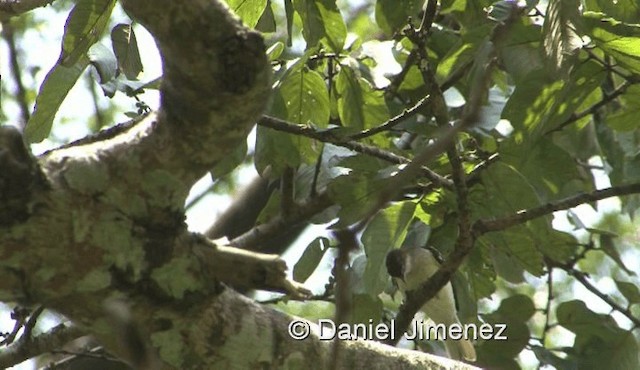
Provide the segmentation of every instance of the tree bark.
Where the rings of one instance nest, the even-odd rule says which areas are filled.
[[[184,220],[183,204],[191,185],[237,146],[245,137],[267,105],[270,86],[270,69],[261,35],[245,28],[221,1],[198,0],[187,2],[122,0],[123,8],[153,34],[163,57],[164,77],[161,89],[161,109],[118,128],[33,158],[14,129],[0,129],[0,222],[0,301],[15,301],[25,305],[40,304],[65,315],[85,332],[92,334],[113,353],[139,369],[288,368],[324,369],[330,363],[332,344],[315,336],[296,342],[286,333],[291,317],[248,300],[222,284],[268,289],[302,295],[306,292],[285,278],[286,264],[276,256],[267,256],[216,245],[201,235],[188,232]],[[344,341],[341,364],[346,368],[464,368],[460,363],[364,341]]]

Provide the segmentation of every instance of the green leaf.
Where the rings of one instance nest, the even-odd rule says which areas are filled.
[[[380,180],[372,179],[368,175],[356,172],[353,172],[347,175],[339,176],[328,184],[327,189],[330,198],[337,204],[341,206],[340,210],[338,214],[339,219],[338,223],[332,226],[333,228],[344,227],[356,222],[366,215],[372,203],[377,201],[378,193],[383,188]]]
[[[270,114],[293,123],[304,124],[312,124],[318,127],[327,127],[330,113],[328,92],[321,75],[306,66],[307,57],[313,52],[309,51],[305,56],[292,65],[285,73],[274,89]],[[277,175],[286,167],[296,168],[302,163],[315,163],[317,157],[322,149],[322,145],[302,136],[289,134],[258,127],[256,142],[256,168],[262,172],[269,164]]]
[[[406,235],[408,225],[412,218],[416,208],[416,203],[408,201],[395,204],[386,208],[380,212],[370,221],[362,235],[361,239],[367,258],[367,262],[363,278],[364,282],[365,291],[372,296],[376,296],[383,291],[387,284],[388,280],[385,264],[386,255],[391,250],[400,246]]]
[[[521,143],[527,139],[534,143],[540,136],[561,124],[582,106],[594,90],[598,88],[607,74],[601,65],[591,59],[580,64],[572,72],[567,80],[555,80],[543,70],[537,70],[530,73],[517,85],[515,91],[508,101],[503,111],[502,117],[510,121],[515,130],[513,138],[517,143]]]
[[[544,272],[544,267],[543,256],[536,247],[536,244],[530,232],[523,226],[518,226],[492,235],[486,235],[487,238],[492,241],[492,244],[503,251],[512,262],[519,265],[534,276],[542,276]]]
[[[535,70],[543,67],[543,58],[540,52],[540,45],[542,41],[541,26],[522,21],[519,21],[510,26],[510,32],[496,43],[496,48],[500,57],[500,61],[504,66],[505,71],[515,80],[516,85],[531,72]]]
[[[630,305],[640,303],[640,288],[636,284],[622,281],[618,280],[614,280],[618,289],[628,301]]]
[[[387,35],[391,35],[400,30],[407,24],[410,16],[417,22],[419,22],[418,13],[421,11],[424,1],[414,0],[376,0],[375,17],[376,21],[380,27]]]
[[[468,63],[473,61],[476,54],[482,45],[486,42],[486,38],[490,33],[492,29],[489,25],[484,24],[475,28],[470,32],[464,34],[457,44],[453,46],[445,56],[438,62],[436,74],[437,81],[441,83],[445,81],[448,77],[466,67]]]
[[[128,79],[135,80],[137,77],[143,70],[136,38],[132,24],[118,24],[112,29],[111,34],[112,46],[120,69]]]
[[[338,75],[336,87],[339,95],[338,104],[338,112],[343,125],[356,130],[360,130],[373,127],[383,123],[389,118],[389,112],[384,99],[382,91],[377,91],[365,80],[356,76],[355,72],[347,66],[343,66]]]
[[[260,18],[265,10],[268,0],[226,0],[229,6],[242,20],[248,27],[253,28],[257,25]]]
[[[326,127],[329,121],[330,111],[330,107],[329,98],[326,86],[322,77],[319,73],[308,68],[305,64],[305,60],[301,60],[287,72],[276,88],[274,94],[280,94],[284,106],[281,107],[284,111],[279,114],[278,117],[297,124],[313,124],[319,127]]]
[[[275,16],[272,9],[271,0],[268,0],[265,10],[259,20],[255,27],[259,31],[265,33],[269,33],[276,32],[277,28],[276,27],[276,23]]]
[[[330,246],[330,241],[325,237],[318,237],[309,244],[298,261],[295,265],[293,271],[293,278],[294,280],[302,283],[308,279],[315,270]]]
[[[89,59],[99,75],[100,80],[100,84],[106,83],[116,77],[118,67],[116,58],[112,51],[100,43],[97,43],[92,46],[87,54]]]
[[[299,151],[295,141],[289,134],[263,127],[258,124],[256,133],[255,164],[258,173],[263,173],[267,166],[271,165],[275,174],[280,174],[287,167],[296,168],[301,162]]]
[[[501,147],[501,157],[505,163],[517,168],[535,189],[539,197],[544,200],[549,200],[574,194],[576,190],[576,182],[582,183],[583,178],[574,159],[565,151],[546,138],[529,145],[522,145],[508,139]],[[592,189],[586,186],[578,190],[585,191]]]
[[[504,326],[505,330],[502,334],[508,338],[508,340],[489,340],[482,343],[482,354],[486,353],[486,357],[489,362],[484,366],[491,365],[497,365],[496,361],[500,363],[511,359],[521,352],[527,344],[531,335],[527,325],[527,321],[535,312],[535,308],[530,297],[522,295],[514,295],[514,296],[504,299],[497,310],[488,315],[484,315],[487,322],[493,324],[496,331],[498,324]]]
[[[521,294],[517,294],[504,299],[503,299],[498,310],[493,314],[498,314],[503,322],[514,322],[512,321],[526,322],[535,314],[536,310],[531,297]]]
[[[268,48],[267,53],[269,60],[272,61],[276,60],[281,56],[283,51],[284,51],[284,45],[282,42],[278,41]]]
[[[34,112],[27,123],[25,129],[25,137],[28,143],[40,142],[49,136],[52,126],[54,118],[61,104],[82,73],[89,64],[89,59],[83,55],[76,63],[68,67],[58,64],[51,69],[45,78],[40,88],[35,104]]]
[[[97,269],[89,271],[83,278],[76,282],[75,289],[79,292],[95,292],[101,290],[110,286],[112,282],[110,272],[96,268]]]
[[[307,48],[315,47],[322,39],[333,52],[338,53],[342,51],[347,32],[345,23],[339,10],[336,5],[335,0],[294,0],[293,4],[296,11],[301,17],[303,24],[303,36],[307,43]]]
[[[640,126],[640,122],[637,118],[640,114],[640,86],[636,85],[631,85],[626,91],[618,100],[621,105],[617,111],[607,116],[606,121],[605,119],[607,125],[616,131],[626,132],[635,130]]]
[[[577,362],[578,368],[599,369],[605,368],[614,370],[633,369],[640,368],[638,353],[638,344],[632,333],[619,327],[615,321],[610,315],[599,314],[592,312],[582,301],[575,300],[561,303],[556,310],[558,323],[576,334],[573,348],[568,359],[573,359]]]
[[[582,48],[582,41],[577,29],[577,24],[580,18],[580,13],[579,8],[580,4],[580,0],[550,0],[547,10],[543,26],[544,42],[544,51],[553,68],[556,72],[563,71],[567,71],[577,53]]]
[[[540,203],[534,188],[530,184],[529,179],[520,172],[517,167],[503,163],[496,163],[481,174],[482,181],[485,186],[483,194],[478,194],[474,199],[482,208],[480,211],[482,215],[493,216],[512,213],[524,209],[539,205]]]
[[[493,266],[497,275],[509,282],[516,284],[522,283],[525,281],[524,276],[524,269],[520,263],[514,263],[513,257],[509,251],[503,251],[503,249],[492,244],[487,244],[483,243],[490,252]]]
[[[605,13],[607,16],[623,22],[632,24],[634,23],[638,23],[638,15],[640,15],[640,3],[636,0],[585,0],[584,3],[587,11],[600,12]]]
[[[60,59],[60,64],[64,66],[69,67],[76,64],[79,60],[101,36],[109,20],[113,8],[115,4],[115,0],[80,0],[71,11],[67,19],[62,44],[62,53]]]
[[[634,73],[640,73],[640,25],[636,24],[625,24],[610,18],[606,18],[604,14],[588,12],[584,14],[583,21],[585,25],[587,34],[595,44],[617,60],[620,64],[624,66]]]
[[[292,45],[292,29],[294,21],[294,7],[292,1],[293,0],[284,0],[285,16],[286,16],[287,26],[287,40],[286,45],[289,47],[293,46]]]

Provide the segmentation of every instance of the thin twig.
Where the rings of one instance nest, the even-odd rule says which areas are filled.
[[[427,103],[429,99],[429,94],[423,98],[419,100],[416,104],[409,108],[404,110],[400,113],[387,121],[380,125],[360,132],[349,136],[349,138],[353,140],[358,140],[370,136],[374,135],[381,132],[389,130],[397,125],[403,121],[417,114],[422,107]]]
[[[563,199],[546,203],[546,204],[536,207],[519,211],[516,213],[502,218],[491,220],[479,220],[474,223],[473,228],[473,232],[476,237],[488,232],[500,231],[526,222],[545,215],[558,211],[572,208],[584,203],[596,201],[611,197],[640,193],[640,183],[634,183],[632,184],[617,186],[577,195]]]
[[[568,274],[572,276],[584,286],[584,287],[597,296],[614,309],[622,314],[634,324],[635,328],[640,328],[640,319],[634,316],[632,312],[627,308],[622,306],[617,303],[607,295],[601,292],[592,284],[588,280],[585,273],[572,268],[565,270]]]
[[[404,164],[412,162],[410,159],[372,146],[367,145],[351,140],[347,140],[338,137],[329,131],[317,131],[311,127],[304,125],[298,125],[273,117],[264,115],[258,122],[259,125],[280,131],[303,136],[350,149],[356,152],[364,154],[381,159],[396,164]],[[421,166],[422,175],[439,186],[449,189],[453,186],[451,181],[431,170],[425,166]]]
[[[588,108],[580,112],[571,114],[567,119],[556,127],[546,132],[544,135],[548,135],[554,132],[560,131],[570,124],[579,120],[589,115],[596,113],[598,109],[599,109],[615,99],[616,98],[624,93],[633,83],[625,81],[612,92],[606,95],[598,102],[594,104]]]

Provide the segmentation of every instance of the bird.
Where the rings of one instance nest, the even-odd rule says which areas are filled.
[[[400,291],[404,294],[408,291],[417,289],[436,273],[440,264],[431,250],[415,246],[396,249],[389,252],[386,257],[386,267],[389,274]],[[435,324],[443,324],[448,328],[452,325],[462,325],[457,315],[454,295],[451,283],[449,281],[436,295],[423,305],[421,309]],[[448,338],[444,342],[449,357],[456,360],[466,360],[472,362],[476,360],[476,351],[471,341],[465,338],[455,340]]]

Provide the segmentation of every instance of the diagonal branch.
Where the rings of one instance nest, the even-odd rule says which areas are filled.
[[[418,101],[416,104],[409,108],[404,110],[400,113],[387,121],[376,127],[371,128],[349,136],[350,139],[354,140],[358,140],[367,137],[375,135],[375,134],[389,130],[397,125],[403,121],[419,113],[420,109],[428,103],[429,99],[429,94]]]
[[[479,220],[474,223],[473,228],[473,232],[476,237],[488,232],[498,231],[521,224],[539,217],[558,211],[572,208],[584,203],[596,201],[611,197],[640,193],[640,183],[632,183],[634,184],[623,185],[581,194],[556,201],[549,202],[543,205],[533,208],[519,211],[515,214],[501,218],[492,220]]]
[[[617,303],[611,298],[606,294],[603,293],[588,280],[587,276],[584,272],[571,268],[565,268],[565,267],[556,265],[555,267],[561,268],[574,278],[579,282],[588,290],[608,304],[611,307],[622,314],[633,323],[636,328],[640,327],[640,318],[636,317],[630,310],[629,308],[624,307]]]
[[[8,368],[34,357],[61,348],[64,344],[87,334],[82,330],[75,326],[60,324],[49,331],[43,334],[33,337],[23,337],[19,340],[9,347],[0,351],[0,368]]]
[[[277,130],[307,137],[320,141],[344,147],[363,154],[382,159],[391,163],[400,164],[404,164],[412,162],[410,159],[378,148],[370,146],[351,140],[346,140],[335,135],[329,131],[317,131],[311,127],[302,125],[296,125],[277,118],[264,115],[258,122],[259,125]],[[426,167],[421,165],[420,169],[426,178],[442,187],[450,189],[453,183],[449,180]]]

